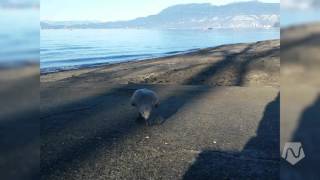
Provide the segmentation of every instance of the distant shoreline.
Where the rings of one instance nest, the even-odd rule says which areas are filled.
[[[150,30],[148,29],[157,30],[202,30],[206,31],[223,30],[237,30],[241,31],[246,30],[265,30],[280,29],[280,27],[266,27],[244,28],[232,28],[228,27],[214,28],[166,28],[160,29],[162,28],[70,28],[66,27],[62,28],[46,28],[40,27],[40,30],[115,30],[119,29],[123,30],[127,29],[132,30]]]

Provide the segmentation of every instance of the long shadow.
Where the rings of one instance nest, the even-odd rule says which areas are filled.
[[[230,179],[277,179],[279,176],[279,143],[280,109],[280,93],[276,98],[266,106],[263,117],[260,122],[257,132],[257,136],[250,139],[241,152],[226,152],[207,150],[204,151],[199,154],[196,160],[189,168],[182,178],[185,180]]]
[[[183,84],[206,84],[209,79],[222,75],[228,70],[228,68],[234,67],[236,69],[235,74],[232,81],[229,85],[238,86],[242,86],[245,84],[245,80],[246,76],[249,71],[249,65],[257,60],[257,59],[267,57],[274,57],[279,56],[280,51],[280,47],[275,48],[261,52],[257,53],[249,51],[255,46],[257,46],[259,42],[249,45],[245,48],[239,52],[235,53],[231,53],[224,52],[225,58],[222,60],[209,66],[198,73],[194,76],[184,81]],[[209,84],[216,86],[220,84]]]
[[[8,179],[13,180],[17,179],[35,180],[39,179],[40,163],[40,138],[39,131],[40,127],[39,118],[39,112],[38,108],[34,107],[27,110],[19,112],[15,115],[9,115],[11,116],[4,119],[0,118],[0,154],[1,154],[0,169],[1,179]],[[8,121],[4,123],[2,121]]]
[[[245,61],[241,63],[238,71],[238,77],[236,81],[235,80],[235,85],[241,86],[245,85],[245,78],[250,69],[249,68],[250,63],[252,63],[256,61],[257,59],[267,57],[276,57],[276,56],[280,57],[280,47],[278,47],[262,52],[261,52],[258,54],[252,54],[248,53]],[[280,69],[279,70],[280,72]]]
[[[286,51],[291,49],[295,47],[300,47],[304,45],[311,46],[315,46],[319,47],[320,45],[319,38],[320,40],[320,34],[312,34],[308,36],[307,37],[295,40],[289,42],[281,41],[281,50]]]
[[[282,179],[318,179],[320,176],[319,166],[320,158],[320,125],[320,93],[312,105],[311,105],[304,110],[299,120],[299,123],[294,133],[292,138],[292,142],[301,142],[302,146],[305,156],[300,162],[292,166],[283,160],[281,162],[281,175]]]
[[[248,52],[254,45],[248,45],[248,46],[239,52],[237,53],[226,54],[224,59],[218,62],[213,64],[214,65],[209,66],[198,73],[194,76],[184,81],[183,84],[191,84],[189,85],[196,84],[204,83],[210,78],[212,78],[218,74],[226,70],[229,66],[234,65],[234,63],[238,60],[238,56],[242,55]]]
[[[38,96],[39,88],[39,75],[24,77],[21,79],[3,83],[3,87],[0,87],[0,96],[1,100],[0,111],[0,179],[8,179],[12,180],[19,179],[39,179],[40,161],[40,153],[39,146],[40,148],[39,121],[39,94]]]

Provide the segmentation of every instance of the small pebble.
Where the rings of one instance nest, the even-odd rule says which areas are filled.
[[[216,144],[216,141],[213,141],[214,144]]]
[[[147,136],[144,138],[148,139],[151,137]]]
[[[164,144],[167,145],[169,143],[165,142]]]

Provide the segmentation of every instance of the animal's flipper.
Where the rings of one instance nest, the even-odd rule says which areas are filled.
[[[145,119],[146,126],[151,126],[151,121],[150,123],[149,119]]]
[[[155,107],[158,107],[160,103],[159,96],[158,98],[157,94],[155,94]]]
[[[137,116],[136,121],[138,124],[144,124],[145,122],[145,120],[139,112],[138,118]]]

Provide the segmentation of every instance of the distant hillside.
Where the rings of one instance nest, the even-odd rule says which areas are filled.
[[[315,7],[320,8],[320,0],[313,0],[313,6],[317,6]]]
[[[236,3],[220,6],[215,6],[208,3],[200,4],[185,4],[172,6],[163,10],[158,14],[127,21],[109,22],[100,23],[96,22],[41,22],[41,27],[45,29],[66,28],[144,28],[175,29],[199,29],[232,28],[263,28],[278,27],[279,25],[280,3],[265,3],[254,1],[249,2]]]
[[[16,9],[33,8],[39,8],[39,0],[0,0],[0,8]]]
[[[320,0],[288,0],[282,0],[281,3],[281,7],[287,9],[305,10],[312,9],[319,9],[320,7]]]

